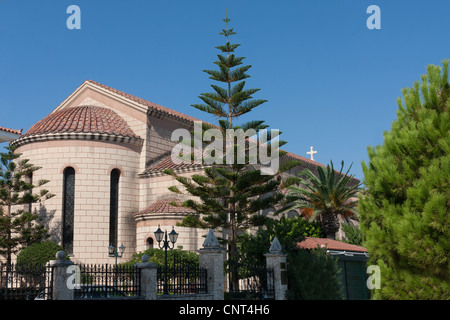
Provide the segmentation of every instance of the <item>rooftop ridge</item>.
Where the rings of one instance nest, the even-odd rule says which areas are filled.
[[[23,130],[24,129],[17,130],[4,127],[1,127],[0,125],[0,131],[2,131],[14,134],[21,135],[21,134]]]
[[[159,200],[151,204],[147,207],[141,211],[133,215],[137,216],[143,214],[160,213],[194,213],[195,211],[189,208],[181,206],[181,201],[173,198],[174,199],[170,198],[170,199]],[[175,206],[171,204],[173,202],[179,205],[180,206]]]
[[[94,85],[95,85],[112,92],[133,101],[150,108],[153,110],[165,113],[167,114],[190,122],[199,121],[205,122],[205,121],[192,117],[180,112],[175,110],[155,103],[125,92],[120,90],[115,89],[111,87],[93,80],[88,80],[84,81]]]

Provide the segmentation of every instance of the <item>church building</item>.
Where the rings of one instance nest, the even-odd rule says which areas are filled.
[[[190,209],[169,205],[173,201],[183,201],[187,195],[176,195],[167,188],[177,183],[174,178],[163,173],[164,169],[173,168],[179,175],[188,176],[203,173],[203,164],[175,164],[171,159],[171,151],[176,142],[171,141],[172,132],[180,127],[192,131],[194,121],[201,121],[187,115],[90,80],[86,80],[68,97],[47,116],[39,121],[12,143],[23,157],[42,169],[34,172],[33,181],[44,179],[49,181],[44,187],[56,196],[44,202],[33,205],[33,210],[38,212],[51,235],[50,240],[60,244],[73,260],[85,263],[112,263],[112,258],[108,257],[108,249],[111,244],[125,247],[123,262],[134,254],[158,246],[153,234],[159,227],[170,232],[174,226],[179,235],[175,247],[181,246],[186,250],[196,250],[201,248],[207,230],[175,226],[190,213]],[[306,168],[313,170],[323,165],[304,157],[289,153],[284,156],[302,161],[293,174]]]

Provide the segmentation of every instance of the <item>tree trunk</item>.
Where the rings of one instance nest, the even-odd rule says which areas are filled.
[[[326,238],[335,240],[336,234],[339,230],[339,225],[340,227],[339,221],[337,215],[332,212],[327,212],[322,215],[320,221],[322,230],[325,234]]]

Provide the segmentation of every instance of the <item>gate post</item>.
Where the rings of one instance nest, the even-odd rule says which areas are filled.
[[[286,269],[287,255],[282,253],[282,249],[279,240],[275,237],[270,248],[268,253],[264,254],[266,258],[266,262],[267,268],[273,269],[274,275],[274,283],[273,283],[275,295],[275,300],[286,300],[287,282],[287,273]]]
[[[68,271],[69,266],[74,265],[73,261],[65,260],[65,253],[62,251],[58,251],[56,254],[56,260],[50,260],[49,264],[53,269],[53,281],[52,300],[74,300],[74,287],[70,281],[70,285],[69,286],[70,277],[74,277],[73,272]]]
[[[199,254],[199,266],[207,269],[207,284],[208,294],[213,294],[213,300],[224,300],[224,251],[221,247],[211,228],[208,233],[204,242],[203,245],[204,248],[198,250]]]
[[[149,257],[148,255],[144,254],[141,259],[142,259],[142,263],[137,263],[136,266],[141,272],[140,283],[141,294],[145,300],[156,300],[157,296],[157,265],[153,263],[148,263]]]

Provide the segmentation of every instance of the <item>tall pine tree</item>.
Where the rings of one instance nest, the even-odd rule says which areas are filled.
[[[15,153],[15,147],[6,147],[6,152],[0,154],[0,255],[5,256],[8,267],[12,261],[12,255],[17,253],[21,249],[33,243],[38,242],[48,237],[47,231],[43,226],[38,223],[38,215],[31,212],[29,204],[39,202],[55,196],[47,190],[41,188],[39,194],[34,194],[33,189],[41,187],[47,183],[47,180],[39,180],[35,186],[29,181],[32,174],[40,168],[30,163],[28,159],[20,159],[21,154]]]
[[[422,75],[422,83],[415,82],[412,88],[403,89],[403,99],[398,99],[397,119],[393,123],[390,131],[384,133],[384,143],[380,146],[368,148],[370,163],[363,163],[364,179],[367,191],[360,199],[361,228],[366,240],[364,244],[370,253],[370,262],[380,267],[381,289],[374,289],[374,297],[380,299],[450,299],[450,210],[450,87],[448,81],[448,61],[444,61],[443,68],[436,66],[428,66],[426,75]]]
[[[229,251],[229,259],[238,259],[238,252],[236,242],[239,231],[263,224],[266,218],[258,214],[261,210],[272,208],[280,201],[283,196],[278,189],[280,182],[274,178],[275,174],[261,174],[260,166],[249,166],[250,155],[254,146],[247,142],[242,150],[241,140],[235,139],[228,145],[225,138],[222,145],[223,164],[215,165],[205,169],[204,175],[194,175],[190,178],[179,176],[172,170],[166,170],[167,174],[174,176],[183,186],[187,192],[199,200],[187,200],[182,205],[193,209],[199,214],[194,217],[202,227],[222,228],[228,232],[227,242]],[[251,129],[258,133],[268,127],[262,120],[252,121],[237,125],[236,122],[238,118],[266,102],[266,100],[253,99],[253,95],[260,89],[245,89],[245,79],[249,77],[246,72],[250,69],[250,65],[242,66],[243,57],[236,57],[234,53],[239,44],[230,44],[229,37],[236,34],[233,29],[228,26],[229,20],[227,16],[224,20],[226,27],[220,34],[226,38],[226,44],[216,47],[222,52],[215,63],[220,70],[203,70],[209,75],[211,79],[224,85],[225,87],[213,84],[214,93],[203,93],[198,97],[205,103],[191,106],[218,117],[218,126],[214,126],[221,134],[224,139],[230,131],[242,130],[246,131]],[[266,139],[260,140],[269,146],[278,136],[271,136],[269,131]],[[295,162],[290,162],[279,165],[281,170],[287,169],[299,163]],[[176,187],[171,187],[170,190],[177,193],[183,193]],[[234,161],[227,158],[227,150],[231,152]],[[258,142],[260,136],[255,136],[258,146],[265,145]],[[286,142],[277,140],[279,148]],[[239,155],[244,157],[245,161],[239,161]],[[208,129],[212,126],[205,125],[203,129]]]

